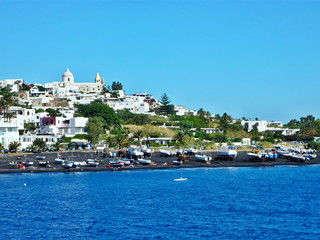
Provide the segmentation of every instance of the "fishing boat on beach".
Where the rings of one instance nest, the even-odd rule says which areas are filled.
[[[216,159],[229,160],[233,161],[232,160],[237,156],[237,151],[233,148],[228,148],[227,146],[225,147],[219,148],[221,149],[217,152],[217,156]]]
[[[273,150],[268,152],[269,151],[252,150],[251,152],[247,153],[248,158],[252,161],[259,161],[272,160],[276,160],[278,158],[278,154],[277,152]]]
[[[212,158],[211,156],[203,155],[197,155],[196,153],[195,158],[195,160],[199,162],[200,162],[211,163],[209,162],[213,159]]]
[[[148,165],[151,164],[152,161],[148,159],[137,159],[136,161],[140,164],[144,165]]]

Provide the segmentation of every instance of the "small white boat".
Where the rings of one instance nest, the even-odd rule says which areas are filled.
[[[69,169],[73,167],[74,165],[74,161],[70,161],[66,160],[62,165],[62,167],[67,168],[65,169]]]
[[[184,181],[188,180],[188,178],[184,178],[180,177],[180,178],[175,179],[172,181]]]
[[[137,159],[137,161],[138,163],[143,165],[147,165],[151,164],[151,160],[145,159]]]
[[[100,164],[97,162],[93,159],[87,159],[86,162],[87,162],[87,166],[90,167],[96,167]]]
[[[26,161],[25,164],[25,166],[33,166],[34,163],[29,161]]]
[[[207,163],[212,160],[212,157],[211,156],[203,155],[195,155],[196,161],[203,162],[207,162]]]

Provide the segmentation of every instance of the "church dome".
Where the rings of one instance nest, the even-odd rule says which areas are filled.
[[[66,84],[73,84],[74,82],[74,77],[72,73],[70,71],[68,67],[62,76],[62,82]]]
[[[72,76],[73,78],[73,74],[70,72],[69,68],[67,68],[63,75],[63,77],[71,77]]]

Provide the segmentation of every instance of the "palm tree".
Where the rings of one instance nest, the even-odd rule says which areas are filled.
[[[178,132],[174,137],[176,141],[177,142],[181,144],[182,146],[184,143],[185,138],[188,133],[187,131],[183,130],[182,130]]]
[[[20,143],[16,141],[12,142],[9,144],[9,150],[13,152],[16,152],[19,146],[21,146],[21,143]]]
[[[16,100],[15,98],[16,94],[10,91],[12,90],[8,87],[5,87],[0,89],[0,94],[2,97],[0,101],[0,109],[3,111],[4,117],[7,117],[9,107],[12,106],[16,104]]]
[[[140,141],[140,139],[145,136],[145,133],[141,130],[137,130],[139,131],[134,132],[133,137],[138,139],[139,143]]]
[[[55,142],[55,143],[51,145],[56,151],[59,151],[61,147],[62,146],[60,141],[59,141]]]
[[[5,149],[3,145],[0,143],[0,152],[4,150]]]
[[[37,148],[36,149],[40,150],[46,147],[46,142],[42,139],[37,138],[33,141],[33,145]]]
[[[123,143],[126,138],[124,134],[118,134],[114,137],[114,141],[116,145],[117,145],[119,149],[122,147]]]

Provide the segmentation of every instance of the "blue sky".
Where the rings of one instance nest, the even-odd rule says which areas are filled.
[[[291,119],[313,114],[318,119],[320,115],[319,101],[320,71],[320,1],[195,1],[188,0],[159,1],[106,1],[88,0],[84,1],[68,0],[62,1],[0,0],[0,80],[11,78],[22,78],[31,83],[42,83],[62,80],[61,76],[68,66],[73,73],[77,82],[92,82],[97,71],[105,78],[109,86],[114,81],[120,81],[124,86],[127,93],[146,91],[158,98],[164,93],[168,94],[173,104],[184,105],[189,109],[204,109],[216,114],[226,112],[236,118],[246,117],[287,122]]]

